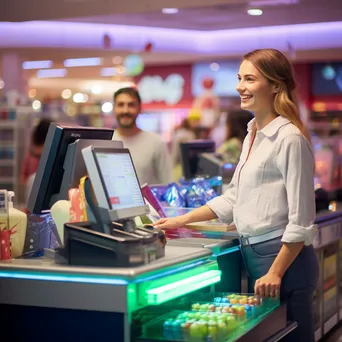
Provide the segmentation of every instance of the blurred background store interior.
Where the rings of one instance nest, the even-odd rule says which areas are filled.
[[[271,47],[283,51],[293,64],[297,81],[302,115],[312,134],[316,152],[318,183],[326,188],[333,188],[341,185],[340,157],[342,153],[341,135],[342,103],[342,10],[341,0],[260,0],[251,1],[236,0],[112,1],[75,0],[32,2],[17,0],[0,4],[0,188],[14,189],[21,200],[24,191],[19,180],[21,163],[27,149],[32,129],[39,118],[47,117],[57,121],[75,122],[81,125],[115,127],[116,123],[113,113],[113,93],[123,86],[136,86],[141,94],[143,105],[138,124],[142,129],[157,133],[170,145],[176,127],[196,108],[204,118],[212,112],[218,113],[217,128],[222,131],[228,113],[240,107],[240,99],[236,90],[238,68],[242,56],[253,49]]]

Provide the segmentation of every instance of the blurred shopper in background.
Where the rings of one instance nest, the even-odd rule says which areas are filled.
[[[174,166],[180,163],[180,143],[185,142],[187,142],[196,139],[196,136],[194,130],[191,125],[191,121],[187,118],[185,118],[182,122],[175,130],[172,142],[172,158],[173,164]]]
[[[243,142],[247,134],[247,126],[248,122],[252,120],[253,116],[250,112],[242,110],[237,111],[233,111],[229,112],[227,117],[226,124],[226,137],[225,141],[222,145],[217,148],[217,153],[222,154],[225,161],[232,163],[237,163],[239,159],[241,153],[242,147]]]
[[[31,139],[29,149],[26,154],[23,161],[21,168],[21,173],[20,178],[21,184],[26,185],[26,203],[30,193],[34,179],[39,163],[43,148],[50,124],[52,120],[45,118],[40,120],[33,130],[31,135]]]
[[[166,145],[159,136],[153,133],[140,130],[137,126],[136,121],[141,109],[141,99],[139,93],[135,88],[128,87],[119,89],[114,95],[114,110],[118,126],[113,135],[113,140],[119,140],[123,142],[125,148],[129,149],[133,160],[139,181],[141,185],[145,183],[152,184],[167,184],[173,180],[172,173],[172,165],[171,156]]]
[[[199,125],[201,117],[199,111],[195,110],[191,110],[187,118],[184,119],[181,123],[175,130],[172,142],[172,158],[174,166],[180,163],[180,143],[190,141],[196,139],[196,130]]]
[[[211,130],[210,134],[209,139],[214,141],[216,147],[221,146],[226,140],[226,124],[228,112],[229,111],[225,110],[220,113],[220,115],[219,120],[216,126]]]
[[[173,176],[176,181],[180,178],[182,174],[182,170],[180,156],[180,144],[186,142],[196,139],[196,130],[199,125],[201,117],[199,110],[192,109],[189,113],[188,117],[184,119],[180,125],[175,130],[172,142],[172,159],[174,168],[173,171]]]

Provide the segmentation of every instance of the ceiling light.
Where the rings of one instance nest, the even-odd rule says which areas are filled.
[[[102,64],[102,62],[101,58],[76,58],[74,59],[66,59],[64,62],[64,66],[67,67],[75,67],[94,66],[98,66]]]
[[[40,78],[54,78],[63,77],[67,74],[67,70],[65,69],[46,69],[42,70],[38,70],[37,73],[37,77]]]
[[[83,103],[87,101],[88,100],[88,96],[85,94],[79,93],[77,93],[73,95],[73,101],[76,103]]]
[[[37,110],[41,109],[41,102],[39,100],[35,100],[34,102],[33,100],[32,107],[35,111],[39,111]]]
[[[288,5],[294,5],[299,3],[299,0],[259,0],[254,0],[249,2],[249,5],[253,7],[264,6],[271,6]]]
[[[167,14],[177,14],[179,12],[178,8],[163,8],[162,11],[162,13]]]
[[[69,99],[72,95],[72,91],[69,89],[64,89],[61,94],[61,97],[64,99]]]
[[[113,76],[117,74],[116,68],[112,67],[113,68],[109,67],[105,67],[107,68],[102,68],[100,71],[100,75],[103,76]]]
[[[211,63],[210,65],[210,69],[215,72],[219,70],[220,67],[218,63]]]
[[[103,102],[102,109],[101,107],[103,113],[110,113],[113,109],[113,104],[110,102],[105,102],[104,104]]]
[[[102,92],[102,87],[97,85],[93,85],[95,86],[92,86],[91,90],[92,94],[101,94]]]
[[[29,98],[33,98],[36,97],[37,93],[36,89],[30,89],[28,93]]]
[[[263,14],[263,11],[260,9],[250,9],[246,12],[250,15],[253,16],[259,16]]]
[[[34,69],[42,69],[51,68],[53,64],[54,63],[50,60],[43,60],[41,61],[26,61],[22,63],[22,68],[27,70]]]

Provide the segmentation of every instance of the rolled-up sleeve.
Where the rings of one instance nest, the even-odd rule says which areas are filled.
[[[289,243],[304,242],[305,245],[311,245],[317,229],[314,223],[315,217],[315,204],[314,181],[314,154],[311,146],[304,136],[298,134],[294,134],[288,136],[282,141],[278,152],[276,161],[283,178],[286,187],[288,207],[289,211],[288,216],[288,222],[281,242]]]
[[[216,215],[220,221],[229,224],[233,223],[233,208],[236,202],[237,188],[236,180],[238,171],[238,166],[234,173],[232,180],[228,186],[228,187],[224,194],[213,199],[207,202],[207,204],[209,207]]]

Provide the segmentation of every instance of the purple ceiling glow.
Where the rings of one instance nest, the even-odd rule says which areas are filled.
[[[270,47],[285,51],[288,50],[289,43],[296,50],[336,48],[342,47],[342,22],[334,22],[293,25],[251,28],[243,29],[208,31],[202,31],[144,27],[116,25],[109,25],[66,22],[39,21],[35,22],[11,23],[0,23],[0,47],[4,48],[17,47],[36,47],[96,49],[103,49],[103,35],[108,34],[112,39],[112,49],[120,50],[142,51],[146,43],[150,41],[154,43],[154,52],[176,52],[206,54],[225,54],[230,55],[244,53],[253,49]]]
[[[241,44],[246,44],[248,51],[259,48],[265,48],[269,47],[276,48],[280,50],[288,50],[289,42],[294,49],[299,50],[321,49],[330,48],[338,48],[342,47],[342,22],[330,22],[326,23],[321,23],[294,25],[264,27],[230,30],[223,30],[215,31],[215,37],[213,41],[213,50],[222,46],[227,46],[227,51],[241,53]]]

